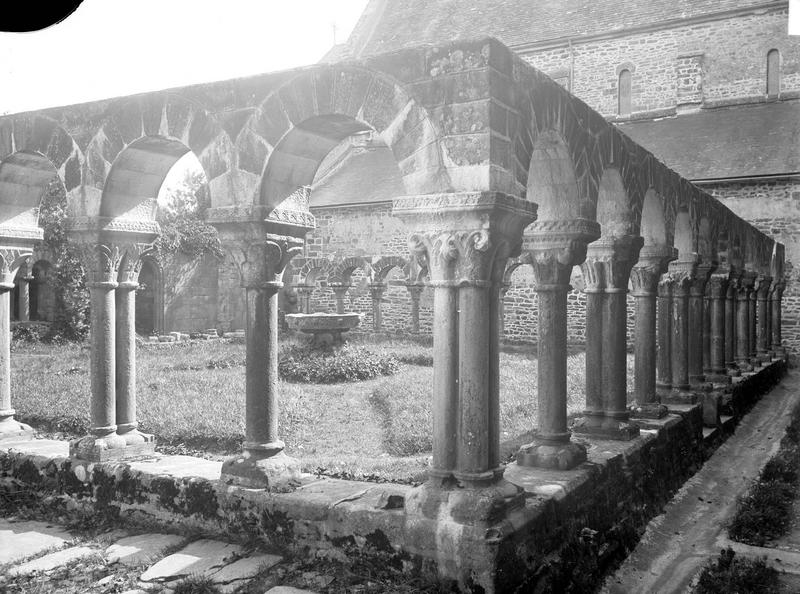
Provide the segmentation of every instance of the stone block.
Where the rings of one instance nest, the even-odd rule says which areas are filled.
[[[0,518],[0,565],[10,564],[31,556],[36,555],[44,551],[65,545],[73,536],[64,529],[48,523],[35,521],[13,522]]]
[[[108,563],[120,563],[127,566],[135,566],[147,561],[155,560],[163,550],[176,546],[185,541],[186,537],[170,534],[159,534],[149,533],[122,538],[105,549],[104,556]]]
[[[55,569],[76,560],[90,556],[99,553],[96,549],[86,546],[78,546],[54,552],[9,569],[8,575],[12,576],[23,576],[32,574],[38,572],[43,572]]]
[[[241,554],[242,550],[240,546],[219,541],[202,539],[191,543],[179,551],[160,560],[145,571],[140,577],[141,582],[161,582],[170,581],[191,575],[208,575],[216,572],[227,564],[232,559]]]

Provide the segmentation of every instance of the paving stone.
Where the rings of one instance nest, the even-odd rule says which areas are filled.
[[[75,560],[87,557],[97,552],[95,548],[84,546],[78,546],[60,550],[22,564],[9,570],[9,575],[14,576],[21,576],[28,575],[35,572],[51,570],[64,565]]]
[[[178,535],[151,533],[127,537],[121,539],[107,548],[104,554],[106,561],[110,563],[118,562],[127,566],[135,566],[147,561],[155,560],[165,548],[179,545],[187,539]]]
[[[214,583],[232,586],[231,588],[221,588],[225,591],[228,590],[233,591],[240,586],[242,581],[252,578],[263,569],[270,568],[282,561],[282,557],[275,555],[263,554],[243,558],[227,565],[217,572],[212,574],[211,578]]]
[[[276,586],[265,592],[265,594],[315,594],[313,591],[286,586]]]
[[[73,536],[61,527],[53,526],[43,522],[30,521],[22,522],[10,522],[0,518],[0,564],[12,563],[47,550],[63,546]]]
[[[139,577],[142,582],[161,581],[168,581],[192,574],[209,574],[221,568],[235,555],[241,554],[241,546],[218,541],[204,539],[191,543],[178,552],[163,559],[152,566]]]

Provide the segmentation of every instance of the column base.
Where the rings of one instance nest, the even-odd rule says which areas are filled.
[[[114,433],[100,437],[92,435],[70,441],[69,448],[69,456],[91,462],[101,462],[123,460],[152,456],[155,452],[155,440],[128,445],[123,437]]]
[[[586,461],[587,457],[585,446],[571,441],[560,443],[534,441],[533,443],[522,446],[516,456],[517,463],[521,466],[566,470],[572,469]]]
[[[220,480],[225,483],[242,487],[282,492],[291,491],[299,484],[299,479],[301,474],[299,461],[286,455],[284,450],[274,454],[250,450],[245,450],[240,454],[228,459],[223,462]]]
[[[626,441],[634,438],[639,435],[639,426],[626,420],[609,417],[605,417],[602,424],[586,424],[582,422],[587,419],[583,418],[577,419],[571,428],[573,432],[582,436],[591,437],[599,439]]]
[[[646,403],[641,405],[636,404],[629,407],[629,409],[632,421],[639,419],[660,419],[665,417],[668,413],[668,408],[660,403]]]
[[[139,432],[136,428],[125,432],[118,432],[118,435],[125,440],[126,447],[135,446],[151,443],[155,444],[155,439],[153,435]]]
[[[16,421],[12,415],[1,420],[0,421],[0,441],[7,440],[21,441],[33,439],[33,430],[29,425]]]

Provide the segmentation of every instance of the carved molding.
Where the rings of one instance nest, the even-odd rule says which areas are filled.
[[[282,287],[282,278],[287,265],[291,259],[302,252],[304,241],[300,238],[289,236],[281,236],[268,234],[263,242],[258,242],[250,245],[246,251],[241,267],[242,286],[246,288],[263,288],[268,285],[275,287]]]
[[[725,298],[727,294],[730,281],[730,271],[712,273],[706,284],[706,293],[709,297],[717,299]]]
[[[139,274],[143,265],[142,257],[147,254],[152,252],[154,248],[152,244],[144,243],[127,243],[119,245],[122,252],[122,260],[119,269],[118,279],[120,283],[137,283]]]
[[[760,275],[757,279],[755,288],[754,292],[758,300],[767,300],[771,291],[771,287],[773,279],[770,276]]]
[[[587,286],[593,289],[602,289],[627,290],[632,267],[636,264],[643,240],[640,236],[624,236],[615,238],[602,238],[588,245],[586,260],[582,265]]]

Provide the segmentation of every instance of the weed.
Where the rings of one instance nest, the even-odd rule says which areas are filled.
[[[765,557],[753,560],[741,557],[737,558],[734,551],[729,547],[720,551],[720,556],[706,565],[701,574],[694,594],[728,594],[734,592],[741,594],[764,594],[779,591],[779,575],[777,570],[768,566]]]

